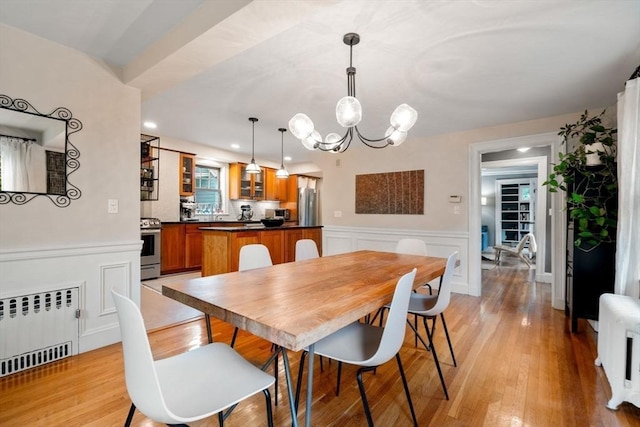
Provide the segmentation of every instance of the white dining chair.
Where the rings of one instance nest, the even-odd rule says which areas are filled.
[[[299,261],[316,258],[319,258],[319,252],[316,244],[314,240],[310,239],[301,239],[296,242],[295,249],[295,261]]]
[[[414,425],[417,426],[417,421],[399,352],[404,340],[406,328],[405,323],[409,301],[417,269],[403,275],[398,281],[395,289],[387,322],[383,327],[361,322],[354,322],[315,343],[315,354],[344,363],[360,366],[356,376],[365,413],[369,426],[374,426],[362,379],[362,373],[372,371],[395,356],[410,409]],[[308,353],[308,348],[301,355],[296,391],[295,406],[298,407],[305,358]]]
[[[140,310],[132,300],[112,290],[112,294],[119,322],[122,341],[126,387],[132,402],[125,424],[130,425],[136,408],[147,417],[154,421],[171,425],[189,423],[217,414],[220,427],[225,419],[224,410],[261,391],[265,394],[268,425],[273,426],[270,394],[268,389],[275,381],[274,377],[264,372],[246,360],[228,345],[221,343],[212,343],[178,355],[154,361]]]
[[[445,269],[437,295],[428,295],[417,293],[413,293],[410,298],[408,313],[422,318],[424,327],[427,334],[429,345],[427,345],[418,332],[418,329],[407,320],[416,337],[420,340],[427,350],[431,350],[446,399],[449,400],[448,390],[443,376],[437,354],[433,341],[433,334],[438,316],[439,315],[441,319],[452,358],[454,366],[458,366],[444,317],[444,313],[450,302],[453,272],[455,269],[458,252],[454,252],[448,257]],[[431,328],[427,325],[427,320],[432,320]]]

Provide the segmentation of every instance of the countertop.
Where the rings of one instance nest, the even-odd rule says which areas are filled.
[[[243,221],[233,220],[192,220],[188,221],[163,221],[162,224],[198,224],[200,223],[205,224],[209,223],[232,224],[261,224],[260,220]]]
[[[252,225],[248,226],[241,226],[235,227],[231,226],[223,227],[201,227],[200,230],[205,231],[214,231],[235,232],[253,230],[259,230],[261,231],[268,230],[296,229],[311,228],[322,228],[321,225],[312,226],[304,225],[285,225],[277,227],[267,227],[263,225]]]

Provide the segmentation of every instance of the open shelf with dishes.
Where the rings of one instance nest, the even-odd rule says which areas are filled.
[[[159,158],[160,138],[155,136],[141,134],[141,158],[140,181],[140,201],[151,201],[158,200],[159,196]]]

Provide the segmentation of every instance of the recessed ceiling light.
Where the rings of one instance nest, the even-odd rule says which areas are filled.
[[[529,150],[531,148],[529,147],[524,147],[516,149],[520,152],[525,152]]]
[[[286,161],[290,161],[293,159],[289,156],[285,156],[284,159]]]
[[[240,145],[235,143],[233,143],[232,145],[231,143],[231,148],[235,149],[239,149],[240,147]]]
[[[153,122],[147,121],[143,123],[144,128],[155,129],[157,128],[157,124]]]

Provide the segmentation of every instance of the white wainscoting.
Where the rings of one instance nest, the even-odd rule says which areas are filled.
[[[50,291],[68,287],[72,285],[79,288],[79,307],[80,311],[79,334],[79,353],[85,352],[120,341],[120,336],[117,318],[110,295],[111,288],[116,288],[140,304],[140,253],[142,246],[141,240],[117,244],[52,248],[34,248],[26,250],[0,252],[0,298],[5,298]]]
[[[433,256],[446,257],[456,250],[459,255],[459,265],[454,273],[452,291],[461,294],[479,295],[470,291],[468,275],[468,232],[448,232],[400,229],[352,227],[323,226],[323,255],[325,256],[361,250],[373,250],[393,252],[398,241],[403,238],[416,238],[424,240],[427,245],[428,253]],[[435,283],[437,289],[437,279]]]

